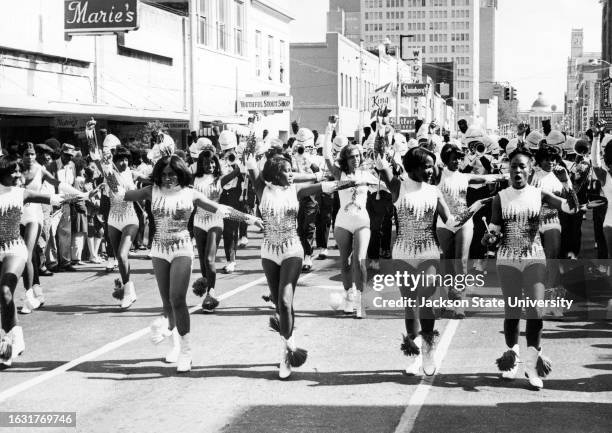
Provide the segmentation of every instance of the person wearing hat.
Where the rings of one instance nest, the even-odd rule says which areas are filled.
[[[532,179],[531,184],[550,194],[560,197],[566,197],[574,194],[571,183],[567,180],[564,184],[560,179],[569,179],[569,174],[562,164],[559,135],[564,139],[562,134],[552,131],[542,143],[535,156],[536,165]],[[564,289],[558,287],[560,275],[559,262],[561,256],[561,240],[562,230],[559,212],[543,202],[540,217],[539,233],[546,257],[548,259],[546,289],[546,299],[553,300],[558,296],[564,299],[565,295]],[[555,317],[563,317],[562,308],[544,308],[543,315],[551,314]]]
[[[56,230],[57,248],[57,264],[49,269],[53,272],[75,272],[76,270],[72,265],[72,252],[71,248],[72,244],[71,213],[71,203],[64,203],[62,206],[62,213]],[[55,172],[55,178],[60,182],[66,185],[73,186],[76,176],[74,164],[72,160],[76,154],[76,148],[71,144],[65,143],[61,145],[60,157],[51,164],[51,172]]]
[[[298,234],[304,250],[304,259],[302,268],[302,272],[311,272],[313,264],[312,262],[313,248],[316,232],[316,224],[319,207],[315,196],[305,196],[301,198],[298,215]],[[306,128],[300,128],[295,137],[295,141],[293,146],[294,154],[292,163],[294,172],[300,174],[312,174],[321,171],[319,166],[315,164],[312,158],[312,154],[314,149],[314,135],[310,129]]]
[[[470,126],[465,134],[465,143],[468,149],[468,152],[463,162],[462,172],[483,176],[491,174],[493,169],[491,157],[486,154],[485,135],[484,131],[479,126]],[[483,217],[490,218],[490,203],[478,211],[473,218],[476,223],[474,226],[472,243],[471,243],[469,256],[473,259],[473,268],[478,272],[487,273],[486,269],[487,265],[486,259],[487,249],[481,244],[480,240],[486,230],[484,226],[481,222]],[[476,202],[488,198],[491,194],[488,184],[478,183],[469,183],[466,196],[466,203],[469,207]]]
[[[227,130],[223,130],[218,139],[221,150],[220,164],[221,168],[221,173],[224,180],[222,184],[222,191],[219,200],[220,204],[229,206],[241,210],[242,183],[244,182],[243,169],[239,162],[236,152],[237,144],[237,139],[236,134]],[[230,220],[224,220],[223,236],[224,250],[227,263],[224,268],[225,273],[230,274],[235,271],[236,263],[236,252],[238,244],[240,226],[238,222]]]
[[[206,149],[212,149],[213,155],[215,152],[215,150],[211,140],[205,137],[200,137],[192,143],[189,147],[189,153],[191,158],[194,162],[190,167],[191,171],[195,174],[197,167],[197,161],[200,153]]]

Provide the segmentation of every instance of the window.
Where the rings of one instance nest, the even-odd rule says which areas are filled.
[[[198,23],[198,43],[204,45],[208,45],[208,18],[209,10],[208,6],[209,0],[199,0]]]
[[[352,77],[349,77],[349,90],[348,94],[349,98],[348,104],[349,108],[352,108],[353,102],[353,82]]]
[[[255,33],[255,66],[256,74],[255,72],[256,77],[261,77],[262,73],[262,36],[261,32],[257,30]]]
[[[244,17],[244,3],[240,0],[234,0],[235,10],[234,40],[234,53],[241,56],[244,55],[244,41],[243,37]]]
[[[341,96],[340,105],[343,106],[344,106],[344,75],[345,74],[341,73],[341,80],[340,84],[341,92]]]
[[[268,35],[268,46],[267,53],[268,61],[267,59],[268,73],[268,78],[270,81],[273,80],[273,69],[274,47],[274,40],[272,35]]]
[[[285,41],[281,40],[279,44],[279,49],[280,53],[279,58],[280,59],[279,66],[279,79],[280,83],[284,83],[285,81],[285,76],[284,76],[286,60],[286,45]]]
[[[227,9],[227,5],[225,0],[218,0],[217,5],[218,5],[217,28],[217,48],[220,50],[225,51],[228,49],[227,42],[227,33],[226,24],[228,12]]]

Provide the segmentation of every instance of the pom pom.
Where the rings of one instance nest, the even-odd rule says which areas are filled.
[[[0,361],[9,361],[12,357],[12,344],[11,339],[6,336],[5,335],[0,342]]]
[[[330,293],[329,305],[333,310],[337,310],[342,305],[344,298],[343,294],[336,290]]]
[[[269,327],[271,331],[278,333],[280,333],[280,321],[278,315],[274,315],[269,318]]]
[[[403,342],[401,345],[401,349],[405,356],[419,355],[420,353],[420,349],[416,344],[413,339],[408,336],[403,336]]]
[[[194,282],[192,286],[193,292],[196,296],[200,297],[204,296],[207,292],[208,288],[207,280],[205,277],[201,277]]]
[[[306,362],[308,353],[307,350],[301,348],[297,348],[293,350],[288,349],[287,353],[287,357],[289,361],[289,364],[293,367],[300,367]]]
[[[116,279],[115,281],[115,285],[114,290],[112,294],[112,297],[118,300],[122,300],[124,296],[124,289],[120,279]]]
[[[424,342],[428,344],[429,345],[433,345],[436,338],[439,337],[439,331],[435,330],[431,332],[425,332],[421,331],[420,334],[422,337]]]
[[[202,307],[204,309],[208,311],[211,311],[218,307],[219,303],[219,301],[215,298],[209,295],[207,295],[203,302]]]
[[[497,367],[501,371],[509,371],[513,369],[516,365],[518,357],[516,353],[512,350],[506,350],[501,357],[496,360]]]
[[[549,375],[552,370],[552,362],[547,358],[541,355],[537,358],[536,369],[537,372],[540,377],[545,377]]]

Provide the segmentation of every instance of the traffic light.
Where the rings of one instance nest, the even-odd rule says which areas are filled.
[[[510,97],[511,93],[510,90],[512,90],[508,87],[504,87],[504,100],[508,101],[509,99],[510,101]]]
[[[511,89],[511,94],[510,96],[511,100],[517,100],[517,92],[515,88],[513,86]]]

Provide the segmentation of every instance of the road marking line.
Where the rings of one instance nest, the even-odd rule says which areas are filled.
[[[412,431],[421,408],[423,405],[432,386],[436,376],[439,372],[442,366],[442,361],[446,355],[453,337],[459,325],[460,321],[456,320],[450,320],[443,333],[434,356],[438,368],[435,375],[430,377],[424,376],[409,400],[408,404],[400,419],[400,421],[395,430],[395,433],[406,433]]]
[[[117,340],[109,343],[91,352],[44,373],[38,376],[12,387],[0,393],[0,403],[16,395],[41,383],[60,375],[81,364],[92,360],[102,355],[149,334],[149,326],[139,330]],[[220,295],[216,299],[221,300],[226,299],[263,282],[266,282],[266,277],[264,276]],[[190,314],[199,310],[202,306],[197,306],[189,309]],[[300,276],[300,282],[313,275],[312,273]]]

